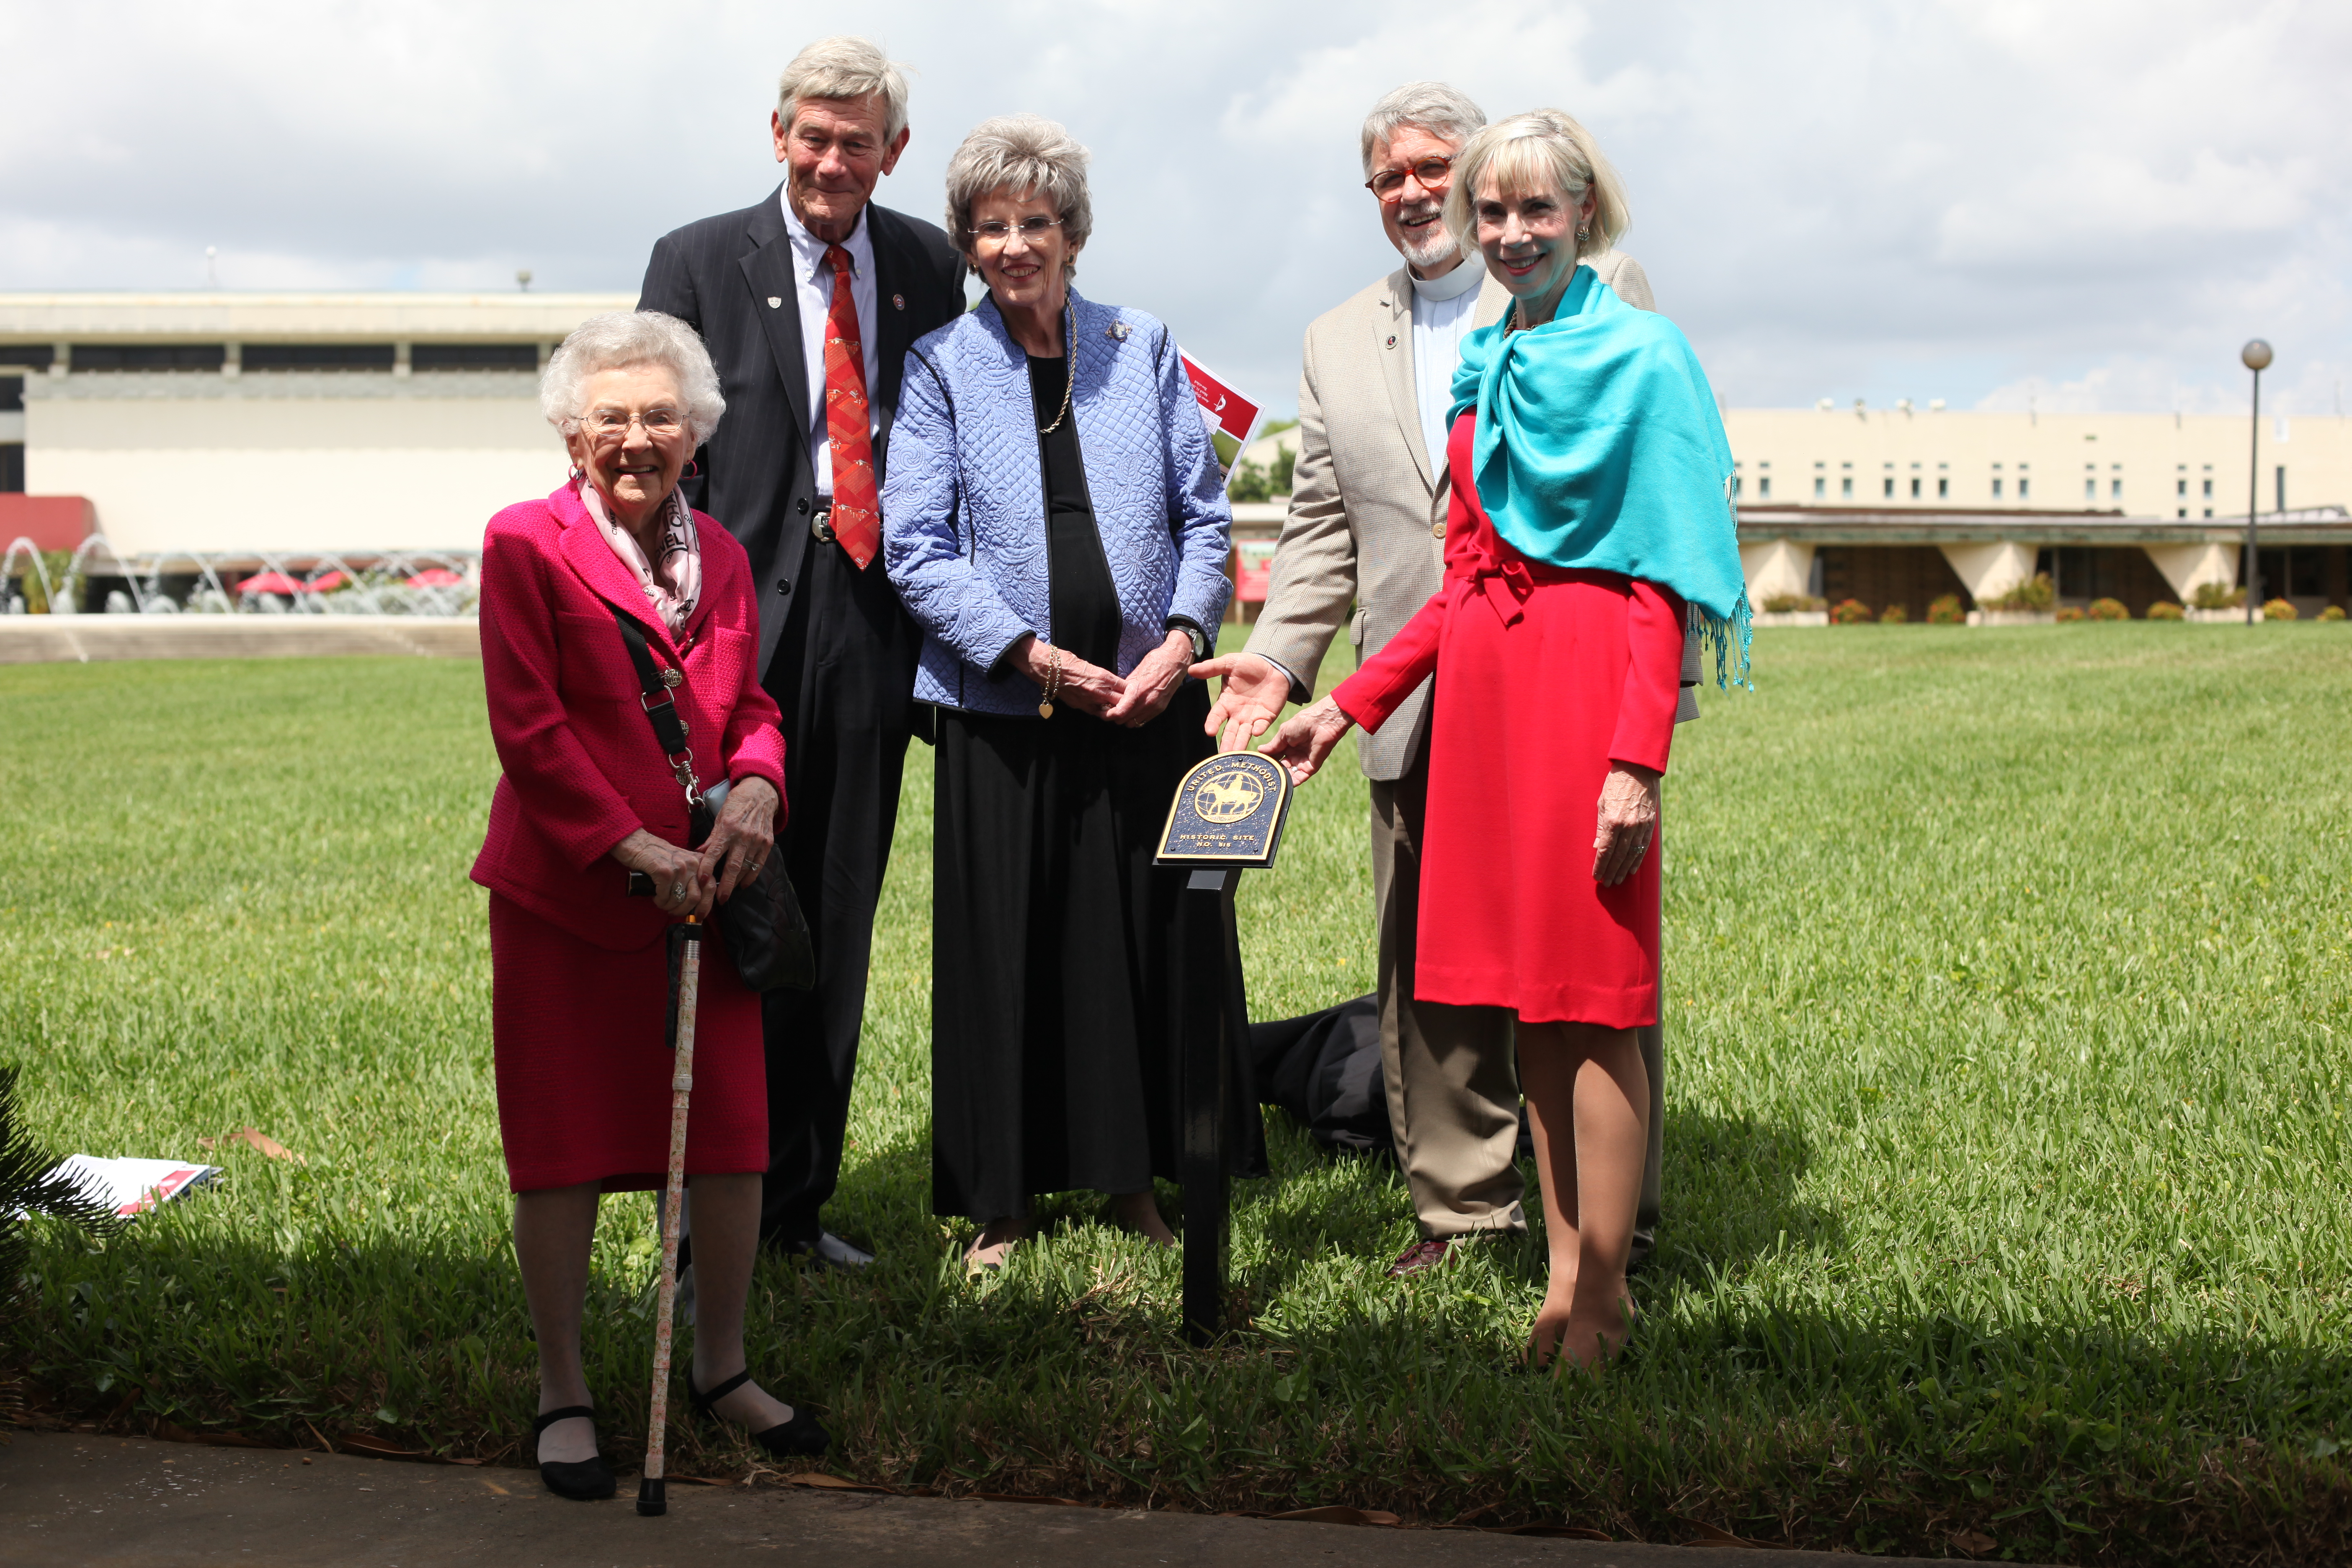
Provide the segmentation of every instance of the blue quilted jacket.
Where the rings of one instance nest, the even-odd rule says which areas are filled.
[[[891,582],[926,633],[914,694],[917,700],[986,714],[1034,715],[1039,692],[1025,674],[998,662],[1025,633],[1052,640],[1043,468],[1024,356],[991,300],[918,341],[909,353],[893,431],[883,506],[884,557]],[[1231,512],[1204,423],[1168,329],[1144,312],[1095,304],[1072,292],[1073,408],[1097,522],[1123,615],[1117,670],[1123,676],[1165,639],[1171,616],[1192,621],[1213,639],[1227,601]]]

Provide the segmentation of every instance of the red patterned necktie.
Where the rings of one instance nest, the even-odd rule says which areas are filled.
[[[863,570],[877,554],[880,540],[878,490],[873,468],[862,339],[854,297],[851,259],[844,247],[833,245],[824,255],[835,276],[824,353],[826,429],[830,447],[834,498],[829,521],[834,534],[856,567]]]

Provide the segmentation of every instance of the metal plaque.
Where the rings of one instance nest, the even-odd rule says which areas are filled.
[[[1259,753],[1244,752],[1215,755],[1191,768],[1175,793],[1155,864],[1267,868],[1274,862],[1287,809],[1291,785],[1287,769]]]

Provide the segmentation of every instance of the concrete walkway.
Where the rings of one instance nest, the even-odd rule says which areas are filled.
[[[750,1489],[672,1485],[667,1516],[644,1520],[634,1512],[634,1477],[613,1502],[583,1505],[551,1498],[530,1470],[448,1467],[80,1435],[18,1432],[0,1453],[0,1563],[121,1568],[213,1568],[224,1564],[418,1568],[440,1564],[508,1568],[702,1568],[715,1562],[822,1563],[826,1568],[937,1568],[974,1562],[999,1568],[1687,1568],[1722,1561],[1718,1551],[1431,1531],[1217,1518],[1191,1514],[958,1501],[768,1486]],[[1782,1552],[1773,1562],[1826,1564],[1829,1555]]]
[[[186,614],[171,616],[0,616],[0,665],[41,662],[93,662],[134,659],[260,658],[356,654],[479,657],[478,627],[474,617],[207,615]]]

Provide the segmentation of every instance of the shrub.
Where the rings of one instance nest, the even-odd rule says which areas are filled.
[[[1986,608],[2006,611],[2042,611],[2050,609],[2054,602],[2054,587],[2049,574],[2038,574],[2029,580],[2016,584],[1987,604]]]
[[[1898,603],[1888,605],[1878,617],[1880,624],[1890,625],[1906,625],[1909,619],[1907,608],[1905,605]]]
[[[1765,596],[1761,607],[1765,613],[1784,613],[1819,611],[1828,607],[1825,600],[1804,594],[1778,594]]]
[[[1874,619],[1870,607],[1859,601],[1850,598],[1837,605],[1829,614],[1832,624],[1843,626],[1864,624]]]
[[[2343,621],[2347,619],[2347,612],[2343,606],[2331,605],[2323,610],[2316,618],[2321,621]]]
[[[2098,621],[2125,621],[2131,618],[2128,609],[2123,603],[2112,597],[2102,597],[2092,602],[2087,610],[2088,618]]]
[[[2280,621],[2294,621],[2299,618],[2298,611],[2290,602],[2283,598],[2273,598],[2263,605],[2262,614],[2264,620]]]
[[[2087,620],[2085,613],[2082,608],[2069,605],[2059,608],[2055,614],[2055,620],[2060,623],[2079,623]]]
[[[2242,607],[2244,602],[2244,590],[2241,587],[2233,587],[2216,582],[2208,582],[2198,584],[2189,601],[2194,608],[2207,611],[2218,609]]]
[[[1946,594],[1934,599],[1927,609],[1927,621],[1932,625],[1965,625],[1966,616],[1962,602],[1958,595]]]
[[[2152,621],[2181,621],[2185,619],[2184,609],[2179,604],[2168,601],[2158,601],[2150,605],[2146,618]]]

